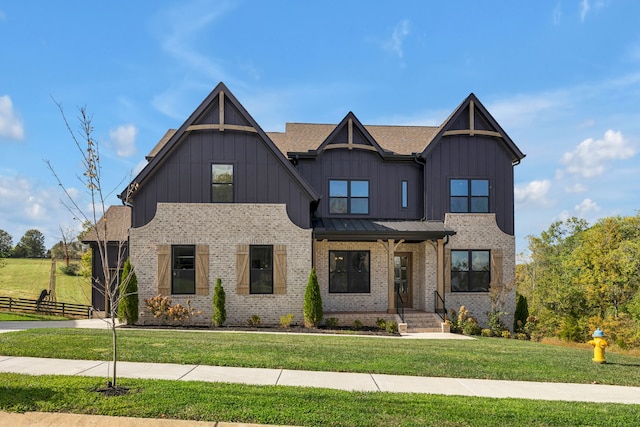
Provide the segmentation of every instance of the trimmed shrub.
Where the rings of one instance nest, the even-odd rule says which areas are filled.
[[[260,326],[261,322],[261,319],[259,315],[255,314],[254,314],[247,321],[249,326],[256,327]]]
[[[338,327],[339,323],[339,319],[334,317],[333,317],[325,319],[325,323],[326,327],[330,329]]]
[[[363,324],[359,319],[355,319],[352,324],[352,329],[355,330],[360,330],[362,329],[364,325]]]
[[[518,295],[515,312],[514,313],[514,317],[513,332],[523,332],[528,316],[529,318],[528,303],[526,297],[522,295]]]
[[[280,326],[283,328],[289,328],[293,322],[294,316],[293,314],[288,314],[280,317]]]
[[[492,335],[492,331],[489,329],[482,329],[481,332],[481,336],[484,337],[491,337]]]
[[[135,324],[138,320],[139,316],[139,304],[137,278],[135,272],[132,267],[129,258],[125,262],[121,278],[121,281],[119,289],[120,300],[118,305],[117,314],[118,320],[129,325]]]
[[[385,330],[387,325],[387,322],[384,320],[386,319],[378,318],[376,322],[377,326],[380,330]]]
[[[393,334],[397,334],[398,332],[398,326],[397,322],[393,321],[388,321],[390,322],[385,322],[385,329],[387,333]]]
[[[315,268],[312,268],[309,277],[307,286],[305,292],[303,311],[304,315],[304,323],[305,327],[317,327],[322,322],[323,314],[322,301],[318,282],[315,270]]]
[[[226,320],[226,308],[225,310],[226,297],[225,292],[222,286],[220,278],[216,278],[216,284],[214,289],[213,304],[213,315],[212,319],[213,323],[216,327],[222,326]]]

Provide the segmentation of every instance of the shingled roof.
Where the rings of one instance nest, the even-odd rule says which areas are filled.
[[[110,206],[102,217],[98,221],[95,227],[89,230],[82,240],[83,243],[106,242],[124,242],[128,240],[128,232],[131,225],[131,208],[127,206]]]

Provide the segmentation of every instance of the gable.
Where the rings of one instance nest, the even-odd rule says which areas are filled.
[[[494,138],[497,142],[503,145],[505,149],[509,151],[513,163],[515,164],[525,157],[525,156],[472,92],[460,105],[445,121],[440,128],[439,132],[435,136],[432,143],[428,145],[422,153],[424,158],[439,143],[448,137],[461,136],[470,136],[468,137],[481,136]]]

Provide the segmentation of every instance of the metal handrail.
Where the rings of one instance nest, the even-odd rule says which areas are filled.
[[[399,292],[399,290],[396,290],[395,295],[395,302],[396,312],[400,317],[403,323],[405,321],[404,316],[404,302]]]
[[[438,291],[434,291],[434,293],[435,298],[434,299],[434,311],[444,322],[447,311],[446,310],[446,309],[444,297],[440,295]],[[439,302],[441,302],[441,306],[439,307],[438,301]]]

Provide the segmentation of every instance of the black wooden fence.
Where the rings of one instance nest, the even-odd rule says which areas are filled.
[[[43,314],[46,315],[57,315],[67,317],[82,317],[91,318],[93,310],[92,306],[60,302],[42,301],[27,299],[0,296],[0,309],[12,311]]]

